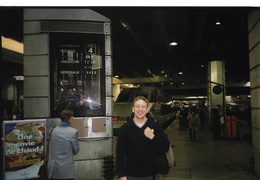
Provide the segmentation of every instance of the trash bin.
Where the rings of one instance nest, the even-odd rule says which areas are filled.
[[[237,138],[237,125],[236,116],[226,116],[226,132],[227,138]]]

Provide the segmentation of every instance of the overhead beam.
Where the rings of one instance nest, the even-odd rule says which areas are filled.
[[[131,24],[127,21],[127,19],[123,22],[121,22],[122,26],[124,22],[125,24],[125,26],[124,26],[127,31],[128,31],[131,36],[136,42],[143,50],[148,57],[152,57],[152,51],[150,47],[149,49],[150,45],[149,47],[145,42],[147,41],[143,39],[141,35],[138,35],[138,30],[135,30],[135,29],[133,25],[129,25]]]
[[[167,49],[168,53],[172,60],[173,54],[170,48],[169,43],[170,43],[169,40],[170,40],[167,30],[165,23],[165,21],[163,17],[162,16],[161,12],[159,10],[155,12],[155,17],[157,25],[158,23],[158,28],[161,33],[160,34],[160,35],[165,43],[165,48]],[[168,23],[170,23],[169,21]]]
[[[166,78],[161,76],[156,76],[152,78],[124,78],[120,79],[113,77],[113,84],[137,84],[154,83],[160,83],[169,82],[170,80],[170,78]]]

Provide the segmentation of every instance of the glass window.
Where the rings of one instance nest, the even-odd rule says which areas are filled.
[[[104,58],[104,35],[88,34],[83,34],[55,33],[50,35],[51,49],[51,56],[53,76],[53,113],[56,117],[64,109],[69,109],[74,111],[74,116],[78,117],[81,116],[99,116],[105,114],[105,79]]]

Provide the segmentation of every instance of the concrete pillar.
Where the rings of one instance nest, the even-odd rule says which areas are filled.
[[[48,41],[49,37],[48,32],[41,33],[40,28],[40,21],[33,21],[33,13],[25,9],[24,12],[24,65],[24,118],[31,118],[50,117],[50,86],[49,55],[49,46]]]
[[[207,89],[208,97],[208,105],[209,119],[211,123],[211,109],[216,107],[218,104],[221,105],[223,114],[225,113],[225,65],[224,61],[210,61],[208,64],[208,91]]]
[[[260,177],[260,100],[259,102],[260,96],[260,42],[260,11],[258,10],[253,10],[249,12],[248,17],[248,25],[249,53],[250,75],[251,97],[251,107],[252,135],[252,144],[254,151],[254,170],[258,177]]]

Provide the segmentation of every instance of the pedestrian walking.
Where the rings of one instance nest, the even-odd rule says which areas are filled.
[[[190,139],[191,141],[195,141],[197,132],[199,131],[200,123],[200,119],[198,113],[198,109],[194,107],[191,110],[191,111],[188,116],[189,122],[189,126],[190,132],[189,130]]]

